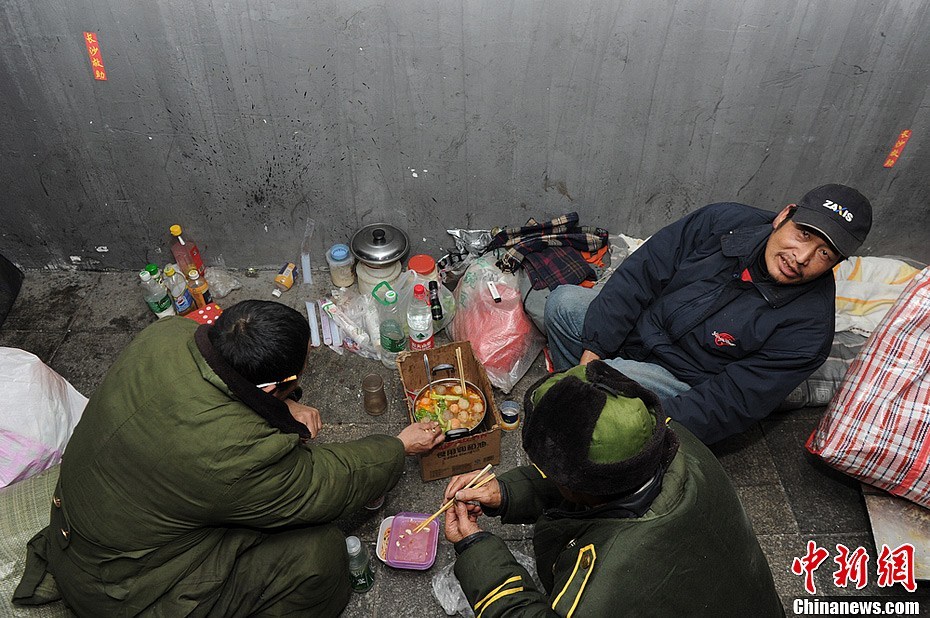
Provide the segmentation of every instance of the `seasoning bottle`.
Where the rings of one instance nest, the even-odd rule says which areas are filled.
[[[436,321],[441,321],[443,318],[443,310],[440,302],[439,293],[438,282],[434,280],[430,280],[428,283],[429,295],[429,302],[433,320]]]
[[[363,593],[367,592],[372,586],[374,581],[374,575],[370,563],[368,550],[356,536],[350,536],[346,538],[346,546],[349,559],[349,572],[350,584],[354,592]]]
[[[199,309],[204,307],[208,304],[212,302],[212,295],[209,289],[209,286],[205,278],[201,277],[196,269],[191,269],[188,274],[188,280],[187,285],[194,299],[197,308]]]
[[[275,290],[272,291],[272,295],[277,298],[281,296],[282,292],[289,290],[293,285],[295,276],[296,264],[289,262],[282,267],[274,278]]]

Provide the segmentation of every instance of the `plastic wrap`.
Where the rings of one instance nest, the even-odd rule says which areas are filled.
[[[454,574],[454,562],[439,569],[432,579],[432,588],[434,596],[440,604],[447,615],[452,616],[458,614],[467,618],[473,618],[475,615],[459,583]],[[530,575],[539,590],[543,589],[538,580],[534,559],[518,551],[511,551],[515,559]]]

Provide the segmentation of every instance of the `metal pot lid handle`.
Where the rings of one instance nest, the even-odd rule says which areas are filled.
[[[440,371],[446,371],[453,370],[456,368],[451,364],[439,364],[432,369],[432,374],[434,375]]]
[[[459,428],[455,429],[451,429],[445,432],[446,441],[454,440],[468,436],[471,430],[464,428]]]

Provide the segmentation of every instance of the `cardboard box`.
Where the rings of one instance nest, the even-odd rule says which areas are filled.
[[[483,468],[489,463],[495,465],[500,463],[501,429],[500,413],[494,400],[492,386],[482,365],[475,357],[469,341],[451,343],[423,352],[403,351],[396,360],[405,392],[409,418],[413,421],[413,399],[421,389],[427,385],[427,377],[422,355],[426,354],[432,368],[445,364],[457,365],[455,350],[461,347],[465,380],[477,386],[483,393],[487,402],[487,410],[481,425],[469,436],[442,444],[428,453],[419,456],[421,476],[424,481],[432,481]],[[458,376],[458,371],[436,373],[434,380]]]

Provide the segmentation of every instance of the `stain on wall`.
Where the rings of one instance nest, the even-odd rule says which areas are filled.
[[[403,0],[375,5],[354,0],[154,0],[142,3],[105,0],[54,3],[8,0],[0,5],[1,253],[25,267],[136,268],[150,260],[167,262],[167,226],[179,222],[200,245],[209,265],[271,267],[296,257],[307,218],[315,219],[314,262],[322,265],[324,248],[381,219],[408,230],[414,251],[439,252],[451,244],[446,228],[491,228],[578,210],[584,223],[640,237],[709,202],[734,200],[776,210],[819,183],[846,181],[873,198],[877,220],[863,253],[903,255],[930,262],[926,139],[930,124],[930,7],[920,0],[690,0],[466,1]],[[109,79],[94,81],[82,32],[97,32]],[[881,166],[903,128],[913,136],[893,169]]]

